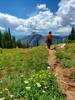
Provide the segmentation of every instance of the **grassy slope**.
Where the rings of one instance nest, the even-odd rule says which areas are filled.
[[[15,100],[16,97],[19,100],[50,100],[64,100],[64,98],[58,87],[58,85],[55,77],[50,73],[47,70],[48,62],[47,64],[48,56],[48,52],[46,48],[44,47],[36,47],[38,48],[22,49],[8,49],[0,50],[0,81],[0,98],[7,98],[4,100]]]
[[[64,52],[58,49],[57,50],[56,55],[59,62],[63,68],[68,68],[75,67],[75,43],[68,43],[70,44],[66,44],[66,46],[64,50]]]

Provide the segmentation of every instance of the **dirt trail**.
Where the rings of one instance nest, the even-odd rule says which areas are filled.
[[[66,96],[66,100],[75,100],[75,82],[69,79],[68,76],[73,72],[75,72],[75,68],[64,69],[61,67],[60,66],[56,59],[55,52],[57,51],[53,50],[49,50],[49,57],[48,61],[49,65],[52,70],[54,74],[57,78],[57,80],[61,89],[63,90],[63,92]]]

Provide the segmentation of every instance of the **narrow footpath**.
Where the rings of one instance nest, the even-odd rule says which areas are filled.
[[[63,92],[66,96],[65,100],[75,100],[75,82],[69,79],[68,76],[73,72],[75,72],[75,68],[73,68],[63,69],[57,61],[55,54],[56,51],[53,49],[51,50],[49,50],[49,54],[48,61],[50,69],[51,71],[52,69],[52,71],[56,77],[60,88],[61,88]]]

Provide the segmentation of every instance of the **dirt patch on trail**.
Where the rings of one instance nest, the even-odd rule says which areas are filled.
[[[61,88],[63,92],[66,96],[65,100],[75,100],[75,82],[70,80],[68,77],[72,72],[75,72],[75,68],[68,68],[70,69],[66,68],[68,69],[63,69],[57,61],[55,54],[56,51],[54,50],[49,50],[49,56],[48,61],[50,69],[52,69],[52,71],[56,77],[60,88]]]

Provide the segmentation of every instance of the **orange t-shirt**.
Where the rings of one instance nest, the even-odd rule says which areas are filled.
[[[47,38],[48,41],[51,41],[52,39],[52,35],[50,33]]]

